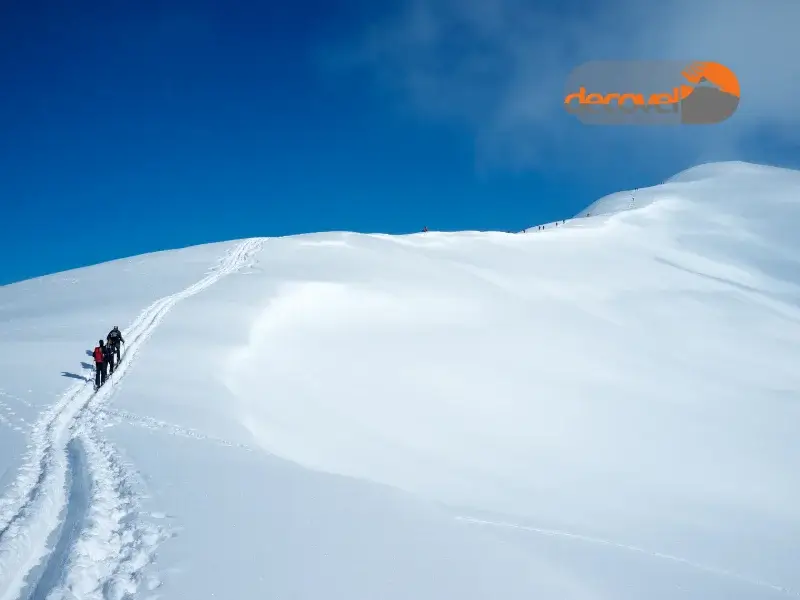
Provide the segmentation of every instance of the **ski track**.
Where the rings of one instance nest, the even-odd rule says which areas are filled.
[[[251,447],[245,444],[234,442],[204,433],[195,429],[179,426],[160,420],[149,417],[140,416],[126,411],[115,409],[105,409],[105,413],[109,418],[113,418],[118,422],[123,422],[132,426],[138,426],[153,431],[164,432],[172,436],[188,438],[217,444],[222,446],[242,449],[248,451],[252,451]]]
[[[29,588],[30,600],[57,600],[71,598],[120,600],[133,594],[138,586],[141,570],[150,563],[155,548],[165,536],[161,530],[137,519],[135,495],[127,468],[114,448],[99,434],[103,410],[134,363],[136,356],[167,313],[179,302],[204,290],[225,276],[252,265],[264,242],[262,237],[242,241],[227,253],[203,279],[181,291],[158,300],[145,309],[125,331],[126,344],[121,363],[104,386],[95,393],[91,382],[76,383],[53,405],[45,411],[31,429],[29,448],[16,478],[0,502],[0,600],[16,600]],[[85,480],[90,482],[87,505],[81,507],[69,506],[82,495],[73,482]],[[26,581],[38,572],[39,582]],[[73,530],[78,522],[81,531]]]
[[[78,439],[72,439],[68,445],[69,471],[70,478],[68,503],[65,512],[65,517],[56,533],[57,541],[51,553],[37,578],[29,583],[30,592],[21,596],[33,600],[44,600],[48,591],[58,583],[60,575],[66,564],[71,547],[76,541],[88,512],[90,483],[88,479],[88,471],[85,464],[86,454]],[[33,579],[33,571],[28,578]]]
[[[600,545],[645,555],[650,557],[682,564],[691,568],[721,577],[732,579],[754,586],[771,590],[775,592],[794,597],[800,598],[800,593],[787,588],[737,573],[714,567],[705,565],[683,558],[630,545],[603,539],[563,531],[539,528],[512,523],[491,521],[459,516],[456,520],[471,524],[526,531],[548,536],[565,538],[592,544]]]

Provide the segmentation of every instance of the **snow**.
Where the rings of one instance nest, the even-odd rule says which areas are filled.
[[[800,172],[744,163],[713,163],[688,170],[656,186],[609,195],[568,220],[519,233],[465,232],[387,236],[339,232],[228,242],[142,256],[1,287],[0,295],[0,600],[96,598],[464,599],[768,599],[800,596],[800,474],[800,438],[795,434],[800,415],[800,240]],[[86,353],[116,323],[128,342],[119,372],[96,394],[92,394]]]

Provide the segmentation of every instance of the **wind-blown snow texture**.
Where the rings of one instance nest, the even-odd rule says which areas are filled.
[[[0,600],[164,598],[407,599],[759,599],[800,597],[800,435],[800,172],[739,163],[717,163],[691,169],[658,186],[604,197],[572,220],[525,233],[459,232],[399,236],[332,233],[214,244],[119,261],[0,287]],[[88,352],[117,323],[127,340],[122,366],[107,385],[93,395]]]

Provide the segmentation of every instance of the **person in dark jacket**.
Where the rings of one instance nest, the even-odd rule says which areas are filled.
[[[112,375],[114,371],[115,365],[115,348],[110,342],[104,345],[103,351],[104,357],[108,372],[108,376]]]
[[[125,342],[119,329],[116,325],[112,329],[107,336],[107,341],[109,345],[111,345],[116,355],[116,362],[119,363],[121,359],[121,355],[120,344],[124,344]]]
[[[99,344],[94,348],[93,355],[95,362],[95,390],[105,383],[107,370],[106,355],[105,345],[103,340],[99,340]]]

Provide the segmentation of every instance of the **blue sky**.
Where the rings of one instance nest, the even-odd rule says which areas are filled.
[[[670,19],[660,19],[631,0],[602,4],[585,1],[455,0],[246,2],[241,0],[87,1],[78,3],[32,0],[0,7],[0,254],[0,284],[139,253],[228,239],[334,230],[399,233],[429,229],[517,229],[573,215],[603,194],[651,184],[700,161],[735,158],[795,166],[798,151],[795,110],[783,110],[800,84],[790,57],[800,55],[790,26],[800,15],[790,0],[772,16],[748,0],[669,0]],[[582,126],[559,109],[564,80],[572,67],[591,58],[668,58],[678,51],[728,64],[741,75],[744,105],[730,122],[703,128],[618,128]],[[679,12],[685,6],[696,14],[727,15],[724,35],[688,25]],[[792,72],[759,62],[752,52],[779,57]],[[753,36],[753,51],[742,53],[741,35]]]

